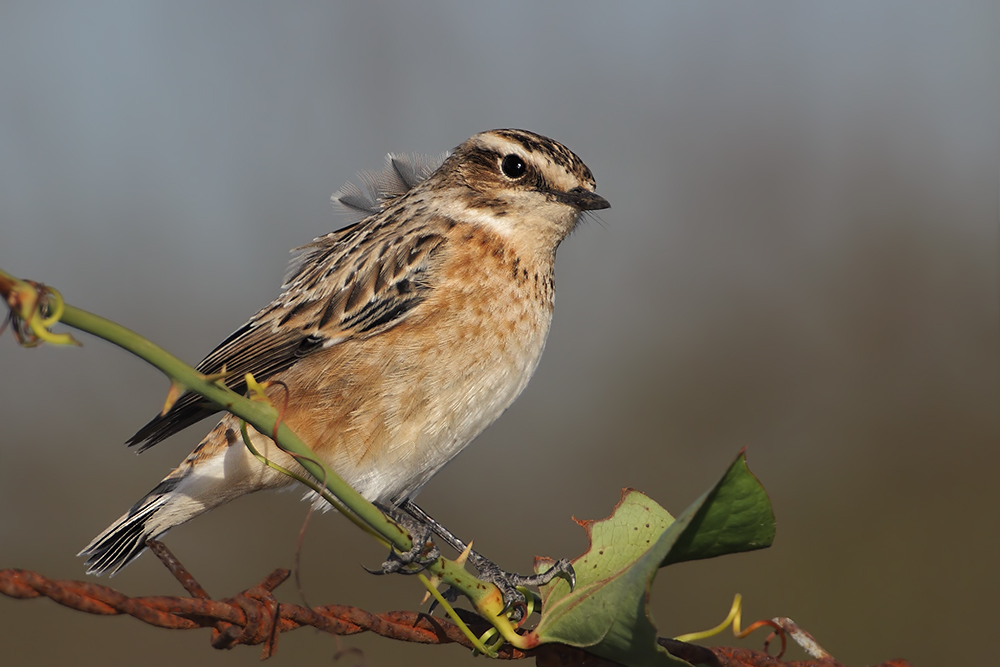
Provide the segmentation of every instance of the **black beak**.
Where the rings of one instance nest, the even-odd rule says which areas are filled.
[[[565,193],[556,192],[552,193],[558,201],[573,206],[581,211],[598,210],[610,208],[610,204],[606,199],[595,193],[581,187],[577,187]]]

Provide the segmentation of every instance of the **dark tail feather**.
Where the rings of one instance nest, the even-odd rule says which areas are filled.
[[[101,575],[106,573],[112,576],[141,555],[146,548],[146,541],[163,535],[171,526],[164,527],[163,522],[154,520],[155,515],[166,506],[171,498],[167,495],[177,484],[178,480],[165,480],[113,524],[99,535],[77,555],[86,557],[87,574]]]

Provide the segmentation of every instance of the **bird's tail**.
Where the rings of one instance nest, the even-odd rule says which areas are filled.
[[[133,506],[129,511],[91,541],[77,556],[86,556],[87,574],[107,574],[111,576],[140,556],[145,549],[147,540],[160,537],[171,528],[188,520],[208,509],[202,504],[183,494],[176,493],[182,479],[167,478]]]
[[[125,514],[95,538],[77,555],[86,557],[87,574],[113,575],[141,555],[146,548],[146,540],[158,538],[174,527],[242,495],[260,490],[290,485],[292,480],[258,461],[235,435],[235,418],[226,417],[183,462]],[[255,447],[273,460],[287,467],[295,464],[288,455],[275,448],[268,438],[258,435]]]

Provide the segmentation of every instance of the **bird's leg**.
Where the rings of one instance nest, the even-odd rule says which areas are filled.
[[[383,563],[380,570],[368,570],[375,574],[385,574],[397,572],[404,574],[416,574],[423,571],[440,557],[440,551],[436,545],[430,541],[433,531],[431,527],[403,512],[396,508],[376,503],[380,510],[405,528],[410,534],[413,545],[409,551],[401,553],[390,547],[390,555]],[[414,564],[418,567],[406,567]],[[426,548],[429,543],[431,548]]]
[[[548,584],[556,577],[564,578],[572,589],[575,585],[575,572],[568,559],[562,559],[556,562],[547,571],[533,575],[524,575],[508,572],[472,549],[469,558],[479,573],[481,579],[494,584],[499,588],[503,596],[505,611],[515,605],[523,605],[526,597],[517,590],[517,586],[540,586]],[[431,517],[411,500],[407,499],[400,504],[399,508],[424,525],[450,546],[460,552],[466,551],[467,545],[450,531]]]

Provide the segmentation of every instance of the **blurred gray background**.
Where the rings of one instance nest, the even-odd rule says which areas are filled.
[[[328,197],[360,169],[380,167],[387,151],[438,153],[487,128],[528,128],[566,143],[587,162],[612,205],[560,248],[556,320],[537,376],[513,408],[431,483],[420,498],[425,508],[507,568],[528,570],[533,555],[574,556],[585,548],[584,533],[569,519],[606,517],[625,486],[638,487],[676,514],[715,481],[742,446],[775,504],[779,536],[770,550],[669,568],[656,580],[652,613],[666,636],[706,628],[722,620],[736,591],[745,597],[744,620],[790,615],[845,664],[863,665],[903,656],[920,665],[983,664],[995,634],[1000,393],[998,298],[998,156],[1000,152],[1000,10],[996,3],[531,3],[471,7],[463,3],[7,2],[0,5],[0,267],[59,287],[70,302],[136,329],[193,364],[278,292],[289,250],[343,224]],[[0,341],[0,567],[30,568],[53,578],[85,579],[77,551],[162,478],[212,425],[208,421],[138,457],[121,444],[160,407],[168,384],[156,371],[106,343],[84,336],[84,349],[19,349],[8,332]],[[0,664],[257,665],[258,648],[213,651],[206,631],[170,633],[128,618],[90,617],[47,602],[0,599]],[[305,508],[297,492],[245,498],[172,532],[166,541],[213,595],[226,597],[291,563]],[[417,607],[423,591],[414,579],[367,576],[385,554],[343,519],[329,514],[312,519],[301,574],[311,604],[352,603],[374,611]],[[338,647],[361,649],[337,664],[405,665],[472,664],[461,647],[404,646],[369,635],[342,640],[304,629],[282,638],[273,665],[330,664]],[[165,570],[148,553],[111,582],[129,595],[182,594]],[[290,583],[281,599],[300,601]],[[741,645],[758,648],[763,632]]]

